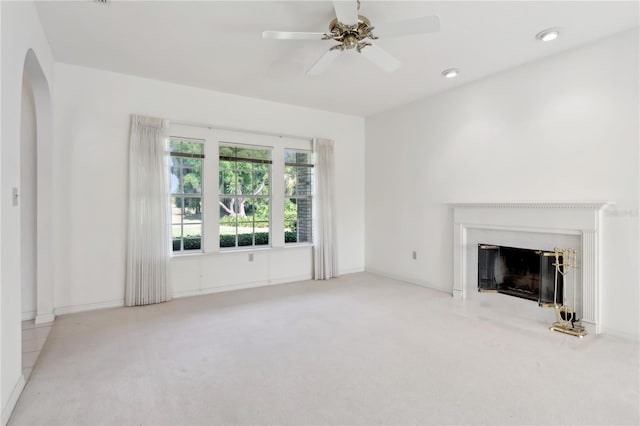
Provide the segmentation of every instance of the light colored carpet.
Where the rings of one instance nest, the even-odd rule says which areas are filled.
[[[361,272],[325,282],[304,282],[190,298],[148,307],[112,309],[58,317],[16,409],[10,424],[452,424],[639,424],[639,343],[608,336],[589,336],[583,340],[548,331],[544,324],[520,319],[508,323],[482,305],[453,300],[449,295]]]

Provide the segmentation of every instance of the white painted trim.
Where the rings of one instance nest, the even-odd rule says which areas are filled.
[[[21,319],[22,317],[22,321],[26,321],[33,320],[36,318],[36,311],[28,311],[26,312],[22,312]]]
[[[586,330],[588,334],[594,334],[592,335],[598,334],[601,332],[600,330],[594,322],[587,320],[582,319],[580,323]]]
[[[473,229],[475,228],[487,230],[506,231],[512,231],[516,230],[520,232],[539,233],[551,234],[574,235],[581,235],[581,232],[579,230],[571,229],[564,229],[545,227],[510,226],[486,224],[465,224],[465,229]],[[465,238],[466,241],[466,235]]]
[[[5,407],[3,407],[2,412],[1,421],[2,426],[5,426],[8,422],[20,396],[26,384],[25,380],[24,375],[21,374],[13,389]]]
[[[307,281],[312,279],[312,274],[308,274],[269,280],[262,280],[253,282],[221,286],[211,287],[199,289],[180,291],[174,291],[173,298],[181,298],[229,291],[238,290],[276,285],[300,281]],[[125,303],[123,299],[87,304],[59,307],[55,309],[55,315],[62,315],[89,311],[94,310],[110,308],[123,307]]]
[[[230,291],[264,287],[302,281],[307,281],[312,279],[311,274],[306,275],[289,277],[267,281],[264,280],[247,283],[210,287],[199,289],[179,291],[177,292],[174,291],[173,298],[177,299],[182,298]]]
[[[212,251],[199,251],[191,253],[186,253],[172,254],[169,261],[193,260],[194,257],[221,256],[236,254],[246,254],[266,252],[275,252],[285,250],[306,249],[304,248],[312,249],[313,245],[309,243],[288,243],[284,246],[280,247],[269,246],[265,247],[259,246],[251,246],[250,248],[244,247],[228,248]]]
[[[613,336],[619,338],[640,342],[640,336],[633,334],[617,331],[619,330],[611,330],[606,328],[602,329],[601,327],[601,333],[609,336]]]
[[[275,279],[270,280],[269,284],[266,285],[276,285],[289,283],[303,281],[308,281],[313,279],[312,274],[310,273],[308,274],[302,275],[283,278]]]
[[[582,209],[597,210],[608,205],[613,205],[616,203],[605,201],[578,201],[574,202],[508,202],[486,203],[445,203],[455,208],[461,207],[466,208],[509,208],[560,209]]]
[[[35,317],[35,323],[36,325],[53,323],[55,319],[55,314],[51,313],[49,314],[40,314]]]
[[[344,275],[356,273],[366,272],[364,267],[359,267],[357,268],[351,268],[343,270],[339,270],[339,276]]]
[[[227,285],[190,290],[178,291],[173,291],[173,298],[177,299],[181,298],[229,291],[246,289],[270,286],[295,282],[312,280],[312,273],[307,274],[268,280],[263,280],[246,283]],[[45,322],[52,322],[54,317],[56,316],[82,312],[101,309],[123,307],[125,303],[123,299],[86,304],[68,306],[55,308],[55,315],[51,315],[51,319]],[[341,275],[347,274],[364,272],[364,268],[354,268],[341,272]]]
[[[601,332],[600,305],[600,286],[601,280],[599,268],[601,253],[600,246],[601,210],[612,203],[602,202],[566,202],[564,203],[469,203],[449,204],[453,207],[454,297],[465,299],[468,286],[466,273],[467,231],[471,229],[482,229],[563,234],[580,236],[581,246],[579,251],[582,261],[581,281],[582,289],[582,321],[590,333],[597,334]]]
[[[427,281],[419,280],[412,279],[395,274],[390,274],[384,271],[373,268],[367,267],[366,272],[374,274],[383,277],[392,279],[406,283],[423,287],[428,289],[445,293],[451,295],[452,293],[451,288],[446,288],[435,286]]]
[[[102,309],[120,307],[124,307],[124,299],[101,302],[69,306],[55,308],[55,314],[56,316],[68,314],[88,311]]]

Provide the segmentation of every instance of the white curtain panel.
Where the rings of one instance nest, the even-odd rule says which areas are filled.
[[[314,279],[319,280],[325,280],[338,276],[337,261],[335,212],[334,181],[334,164],[333,147],[335,143],[331,140],[317,138],[313,140],[315,159],[316,199],[314,204],[316,225],[314,244]]]
[[[163,302],[171,299],[168,276],[168,264],[170,253],[168,230],[170,217],[168,197],[168,177],[166,144],[168,121],[160,119],[133,115],[131,121],[129,171],[129,211],[125,302],[126,306],[143,305]]]

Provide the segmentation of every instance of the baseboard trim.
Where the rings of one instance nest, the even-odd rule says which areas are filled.
[[[173,291],[173,298],[181,298],[229,291],[238,290],[283,284],[294,282],[312,280],[311,273],[304,275],[294,276],[268,280],[262,280],[248,283],[244,283],[198,289],[178,291]],[[124,307],[124,299],[86,304],[59,307],[54,310],[56,316],[95,310],[120,307]],[[53,314],[51,320],[53,321]]]
[[[454,290],[451,288],[444,288],[435,286],[425,281],[412,279],[398,275],[394,274],[390,274],[386,272],[373,268],[366,267],[365,270],[366,272],[403,282],[410,284],[417,285],[428,289],[445,293],[451,295]]]
[[[24,321],[34,320],[36,317],[36,311],[28,311],[26,312],[22,312],[21,316],[21,320]]]
[[[173,298],[179,299],[180,298],[224,292],[284,284],[302,281],[313,280],[312,274],[306,274],[273,279],[227,285],[188,290],[176,291],[173,292]],[[63,315],[101,309],[124,307],[124,299],[86,304],[58,307],[54,309],[55,316]],[[340,271],[341,275],[365,272],[364,268],[353,268],[346,270]],[[54,316],[52,314],[49,322],[53,321]]]
[[[55,314],[51,313],[50,314],[46,314],[38,315],[35,317],[35,325],[52,323],[53,322],[55,318]]]
[[[309,273],[304,275],[288,277],[284,278],[274,279],[270,280],[269,284],[267,285],[275,285],[291,283],[295,282],[312,280],[312,274]]]
[[[367,267],[366,272],[385,277],[431,289],[432,290],[444,292],[448,294],[453,294],[453,297],[462,300],[462,293],[460,290],[450,289],[445,289],[432,286],[427,283],[413,280],[397,275],[388,273],[372,268]],[[596,333],[595,326],[593,323],[583,322],[583,325],[591,336],[599,335],[603,335],[611,336],[628,340],[640,341],[640,336],[615,330],[611,330],[604,328],[600,330],[600,333]]]
[[[77,305],[67,306],[55,308],[54,312],[56,316],[88,311],[111,308],[122,307],[124,306],[124,299],[118,299],[109,301],[93,303]]]
[[[605,335],[623,339],[628,340],[636,341],[640,341],[640,335],[636,335],[634,334],[616,330],[612,330],[604,328],[600,330],[600,335],[605,334]]]
[[[312,279],[312,276],[310,275],[297,276],[275,279],[267,281],[264,280],[253,282],[211,287],[200,289],[177,291],[173,291],[173,297],[177,299],[182,298],[224,292],[254,288],[265,287],[267,286],[284,284],[301,281],[307,281]]]
[[[19,398],[26,384],[26,382],[23,375],[21,374],[11,393],[10,397],[5,406],[2,410],[1,421],[2,426],[5,426],[8,422],[11,416]]]
[[[594,335],[599,334],[601,334],[596,332],[597,330],[596,326],[593,322],[589,321],[582,321],[581,325],[584,327],[588,334]]]
[[[366,271],[365,268],[360,267],[358,268],[351,268],[339,271],[339,275],[344,275],[357,273],[361,273]]]

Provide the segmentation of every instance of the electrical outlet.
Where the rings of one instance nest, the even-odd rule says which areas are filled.
[[[417,251],[412,251],[412,259],[415,260],[417,259]]]
[[[249,255],[249,262],[253,262],[254,260],[254,255],[255,254],[251,253]]]

